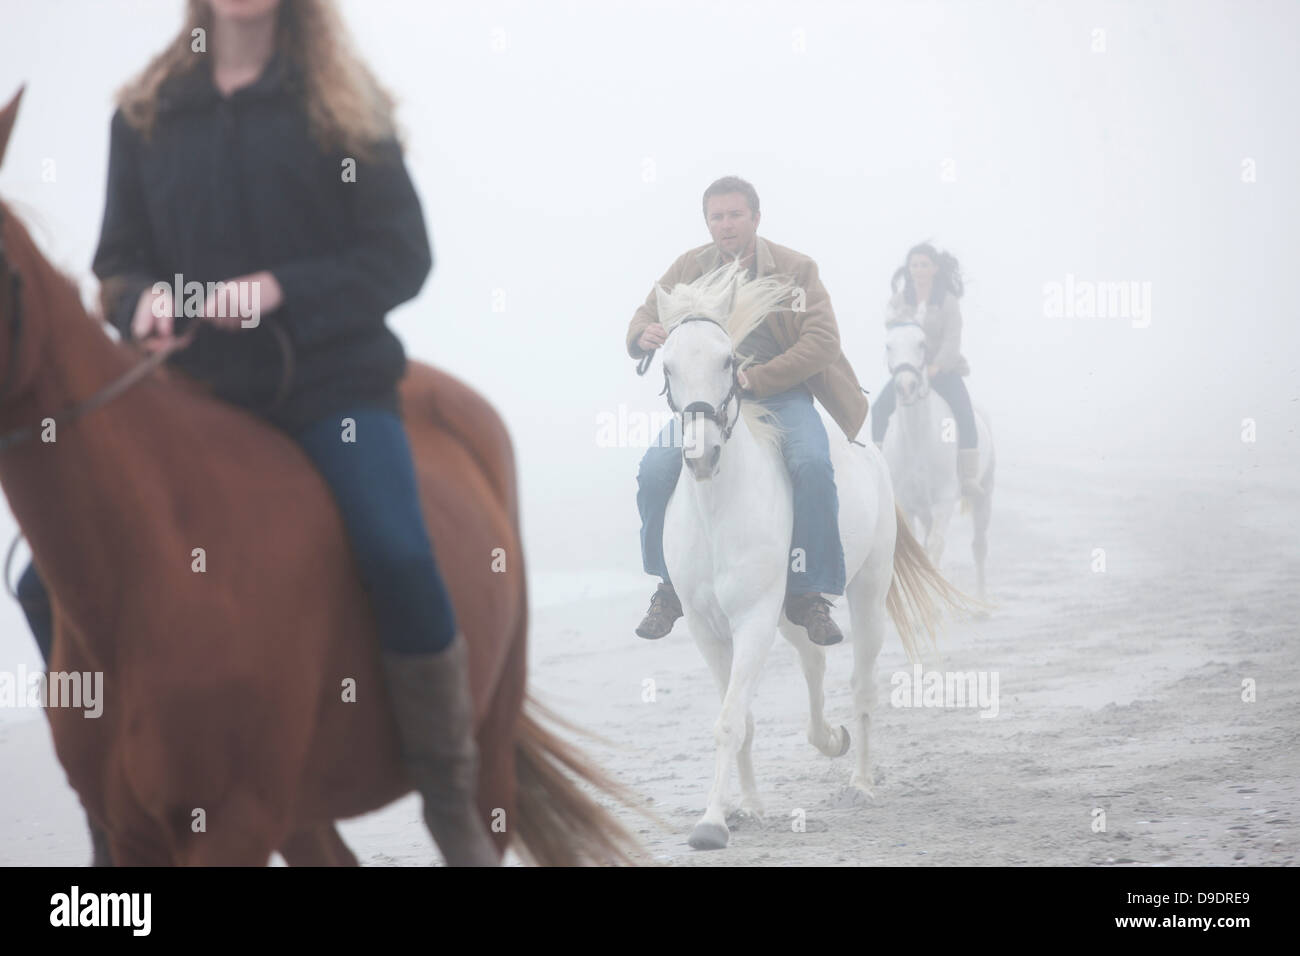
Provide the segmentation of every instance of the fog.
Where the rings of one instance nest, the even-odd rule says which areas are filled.
[[[835,308],[845,352],[873,396],[883,383],[883,310],[890,277],[910,245],[927,238],[957,255],[968,278],[963,346],[973,400],[990,412],[1003,473],[1023,460],[1060,460],[1059,482],[1084,481],[1070,463],[1092,461],[1107,481],[1122,483],[1147,460],[1211,459],[1230,469],[1300,462],[1297,310],[1285,290],[1298,255],[1296,4],[1292,3],[604,3],[368,2],[341,4],[362,53],[399,100],[408,158],[435,248],[436,269],[418,298],[390,316],[410,355],[446,368],[481,390],[502,413],[516,442],[534,592],[591,574],[640,575],[634,478],[641,449],[597,446],[598,415],[661,410],[659,363],[640,380],[622,345],[631,314],[676,255],[708,240],[699,199],[711,180],[732,173],[754,182],[763,202],[760,235],[816,258]],[[26,82],[28,90],[0,177],[0,191],[28,220],[50,257],[95,294],[89,267],[102,215],[112,95],[180,26],[180,0],[5,0],[0,37],[0,98]],[[1131,281],[1150,291],[1149,317],[1050,317],[1045,285]],[[0,615],[0,661],[37,663],[18,610],[6,601]],[[1255,421],[1256,441],[1242,442],[1244,419]],[[630,640],[633,619],[612,626]]]

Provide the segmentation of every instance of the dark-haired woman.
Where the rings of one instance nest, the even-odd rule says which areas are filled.
[[[972,405],[963,378],[971,369],[961,353],[962,319],[958,303],[965,290],[958,261],[950,254],[924,243],[910,249],[904,263],[891,278],[892,297],[889,304],[886,321],[886,328],[905,323],[917,323],[923,328],[926,340],[926,374],[929,384],[951,407],[958,431],[958,467],[962,495],[979,494],[977,435]],[[872,408],[872,437],[878,447],[882,445],[896,401],[892,378],[882,388]]]
[[[499,859],[476,805],[477,763],[465,646],[423,521],[411,452],[399,413],[397,385],[405,370],[404,348],[385,323],[386,312],[417,294],[433,264],[423,217],[395,132],[391,99],[356,54],[330,0],[189,0],[184,25],[175,38],[122,93],[112,122],[106,209],[93,269],[102,281],[103,313],[125,338],[151,348],[169,341],[193,319],[201,324],[192,343],[169,358],[170,365],[209,385],[216,396],[261,415],[296,441],[324,477],[339,507],[377,623],[383,670],[410,779],[424,798],[425,820],[449,865],[494,865]],[[248,328],[211,302],[203,316],[188,316],[166,291],[176,275],[202,283],[228,281],[259,290],[261,321]],[[18,590],[47,661],[51,624],[48,596],[34,568],[29,568]],[[271,322],[281,325],[295,352],[293,380],[273,411],[266,406],[280,384],[282,364]],[[343,418],[354,419],[356,441],[342,441]]]

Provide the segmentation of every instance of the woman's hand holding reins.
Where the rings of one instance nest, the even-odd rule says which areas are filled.
[[[153,352],[163,349],[172,341],[174,324],[174,304],[170,288],[156,294],[150,287],[141,292],[131,323],[132,336],[146,351]]]
[[[244,285],[256,286],[258,291],[258,313],[272,313],[283,304],[283,291],[278,281],[272,273],[266,270],[227,280],[225,284],[242,290]],[[223,309],[219,307],[218,296],[215,292],[207,297],[202,318],[223,331],[236,331],[244,327],[243,323],[248,318],[237,313],[233,315],[220,315]],[[243,292],[239,291],[240,300],[244,299]]]
[[[170,287],[156,293],[149,287],[141,293],[131,323],[132,338],[146,351],[154,352],[167,348],[174,340],[174,322],[177,310]],[[273,312],[283,304],[283,290],[271,271],[263,271],[228,280],[224,285],[240,288],[245,284],[256,284],[258,314]],[[199,317],[225,332],[239,330],[248,317],[237,314],[224,316],[218,293],[214,291],[205,301],[203,314]]]

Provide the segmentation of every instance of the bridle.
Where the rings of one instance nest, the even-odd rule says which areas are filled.
[[[53,415],[43,417],[42,422],[22,426],[0,435],[0,453],[31,440],[43,431],[47,420],[67,426],[113,400],[144,378],[172,355],[190,345],[203,324],[196,321],[187,331],[137,363],[117,378],[87,398],[66,407]],[[0,407],[9,398],[16,379],[19,357],[25,328],[21,275],[10,267],[5,255],[3,227],[4,211],[0,208],[0,258],[11,284],[10,334],[9,353],[3,378],[0,382]],[[263,411],[273,410],[283,401],[289,390],[295,369],[294,353],[286,332],[279,323],[271,322],[270,326],[281,352],[283,361],[281,381],[271,402]]]
[[[0,208],[0,262],[5,265],[4,271],[10,282],[11,299],[10,304],[10,321],[12,327],[8,360],[0,384],[0,405],[8,398],[16,377],[18,358],[23,338],[24,328],[22,289],[22,276],[10,267],[6,255],[3,227],[4,223],[4,211]]]
[[[704,401],[692,402],[683,409],[679,409],[672,395],[667,369],[664,367],[664,386],[659,394],[666,396],[669,407],[675,414],[684,415],[688,414],[703,415],[714,422],[721,429],[724,440],[728,440],[740,415],[739,383],[737,359],[733,351],[730,362],[732,377],[730,389],[717,408]],[[689,322],[697,321],[710,322],[726,332],[721,323],[714,319],[703,316],[690,316],[680,321],[672,331]],[[735,419],[732,420],[727,408],[734,398],[736,402],[737,410]]]
[[[887,366],[891,378],[895,383],[895,390],[897,391],[896,379],[899,374],[908,371],[914,373],[921,382],[925,384],[925,388],[918,393],[917,398],[922,398],[928,390],[928,380],[921,369],[911,363],[905,362]],[[924,327],[915,322],[896,323],[892,328],[897,328],[910,326],[920,329],[924,332]]]

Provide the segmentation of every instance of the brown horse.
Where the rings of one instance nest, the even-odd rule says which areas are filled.
[[[118,380],[140,360],[84,311],[74,284],[45,260],[20,222],[0,205],[0,481],[51,595],[56,621],[51,672],[103,672],[103,716],[87,720],[78,709],[47,708],[59,758],[115,864],[265,864],[276,849],[293,865],[356,864],[332,822],[374,810],[410,791],[379,669],[378,638],[340,518],[323,480],[293,441],[255,417],[206,395],[198,385],[160,368],[71,425],[58,415]],[[512,447],[495,410],[465,385],[425,365],[411,363],[401,389],[404,418],[419,475],[422,508],[467,641],[481,761],[477,802],[503,853],[508,844],[536,863],[628,862],[638,853],[635,840],[575,784],[572,774],[626,800],[629,795],[525,711],[527,604]],[[17,114],[17,96],[0,114],[0,162]]]

